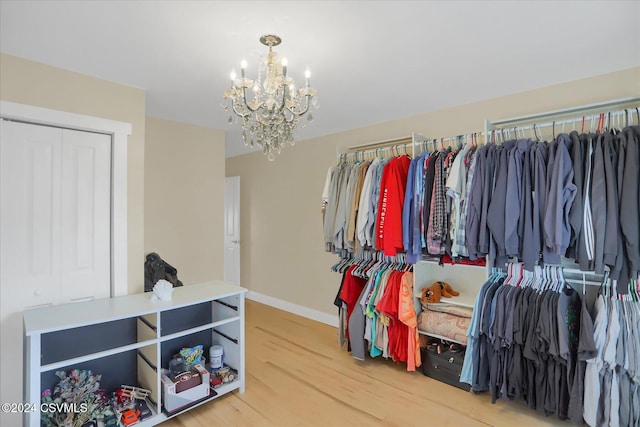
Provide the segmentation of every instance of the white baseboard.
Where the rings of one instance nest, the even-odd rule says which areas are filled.
[[[246,294],[246,298],[267,305],[310,319],[316,321],[335,327],[338,327],[338,319],[337,315],[332,315],[316,310],[266,295],[250,290]]]

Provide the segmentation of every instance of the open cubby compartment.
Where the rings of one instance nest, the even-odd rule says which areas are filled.
[[[208,329],[217,325],[239,320],[239,309],[240,297],[236,295],[228,297],[164,311],[160,313],[161,337],[165,337],[173,335],[177,335]]]
[[[239,317],[239,313],[240,295],[234,295],[228,297],[222,298],[212,301],[212,322],[218,322]]]
[[[68,374],[74,369],[91,371],[94,376],[101,375],[99,382],[100,388],[105,390],[109,399],[113,392],[125,386],[139,387],[151,391],[146,401],[153,414],[159,413],[158,404],[160,397],[156,371],[157,345],[154,344],[118,353],[107,356],[59,367],[55,369],[40,372],[41,393],[48,389],[52,394],[60,379],[55,373],[62,370]]]
[[[86,361],[80,363],[76,363],[41,372],[40,379],[41,393],[48,389],[53,393],[56,386],[61,379],[54,374],[59,371],[65,371],[69,376],[69,372],[75,369],[80,370],[90,370],[94,376],[101,375],[100,384],[100,388],[104,389],[108,394],[118,389],[123,385],[127,385],[138,386],[138,366],[137,361],[138,357],[137,350],[130,350],[124,352]]]
[[[223,359],[224,364],[236,370],[240,367],[241,353],[239,342],[240,330],[240,326],[239,322],[231,322],[216,327],[211,331],[212,339],[212,345],[222,345],[224,350]]]
[[[138,342],[155,340],[158,335],[158,313],[149,313],[151,314],[142,315],[137,317],[138,321],[137,324]]]
[[[59,364],[69,360],[96,357],[100,357],[102,352],[114,353],[121,349],[125,351],[136,346],[145,341],[150,341],[156,339],[155,332],[141,320],[142,317],[131,317],[112,321],[97,323],[85,326],[45,333],[41,334],[41,358],[40,362],[42,366]]]
[[[141,348],[137,350],[137,377],[138,381],[137,386],[150,391],[148,398],[151,410],[157,414],[160,410],[159,406],[160,400],[160,390],[158,382],[158,373],[159,365],[157,361],[158,359],[158,344],[153,344]]]
[[[435,281],[442,281],[450,284],[452,288],[460,293],[460,295],[452,298],[442,298],[440,302],[444,303],[469,307],[473,307],[478,292],[487,277],[487,271],[486,267],[461,264],[440,266],[437,262],[425,261],[420,261],[414,267],[414,295],[416,298],[416,310],[421,311],[420,302],[419,301],[423,288],[431,286]]]
[[[164,311],[160,313],[161,337],[165,337],[174,334],[178,334],[194,328],[203,327],[212,323],[212,318],[211,301]]]
[[[204,330],[185,335],[182,335],[166,340],[161,343],[161,367],[168,370],[170,361],[174,355],[178,354],[182,348],[190,348],[199,345],[203,345],[203,357],[207,358],[209,348],[212,344],[212,335],[211,330]]]

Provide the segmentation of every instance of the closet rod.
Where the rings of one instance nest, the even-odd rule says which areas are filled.
[[[412,137],[406,137],[402,138],[389,140],[373,143],[355,146],[346,149],[353,152],[358,151],[362,151],[370,149],[379,148],[384,148],[396,145],[410,144],[413,142]]]
[[[383,141],[344,148],[338,148],[338,160],[341,161],[341,159],[350,158],[359,154],[376,154],[378,150],[382,149],[385,150],[394,148],[398,149],[402,148],[404,152],[410,155],[414,154],[415,143],[421,143],[427,139],[423,136],[414,132],[411,137],[407,137]],[[412,149],[408,150],[409,146]]]
[[[414,154],[414,142],[408,142],[403,144],[390,145],[386,146],[355,151],[349,151],[345,152],[339,156],[339,161],[346,159],[347,160],[357,160],[360,155],[363,159],[368,155],[375,157],[388,154],[397,155],[403,154],[412,155]]]
[[[480,136],[485,137],[485,131],[477,131],[473,132],[440,138],[427,139],[421,142],[421,144],[430,143],[434,143],[437,145],[438,143],[451,145],[450,143],[456,142],[456,143],[460,141],[464,144],[468,143],[473,136]]]
[[[580,117],[576,116],[574,118],[554,121],[550,122],[529,124],[517,126],[496,128],[495,131],[506,130],[511,130],[516,129],[521,131],[524,130],[531,130],[543,128],[554,127],[561,132],[563,132],[562,127],[565,125],[575,125],[577,131],[581,126],[582,122],[590,122],[590,128],[592,123],[601,120],[600,114],[588,114]],[[619,121],[621,116],[625,114],[631,124],[638,121],[637,114],[634,107],[633,109],[629,109],[610,111],[605,113],[605,122],[609,125],[606,127],[611,127],[610,122],[614,120]]]
[[[630,97],[590,104],[540,113],[536,114],[511,118],[504,119],[493,121],[489,121],[491,125],[496,126],[520,122],[530,121],[541,118],[587,112],[587,111],[607,109],[607,108],[640,102],[640,97],[636,96],[637,97]]]

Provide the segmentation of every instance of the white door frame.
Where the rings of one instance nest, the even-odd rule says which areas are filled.
[[[22,121],[37,124],[101,133],[111,135],[112,139],[112,158],[111,193],[112,197],[111,264],[112,271],[111,286],[111,296],[127,295],[128,291],[128,251],[127,212],[127,148],[128,137],[132,131],[132,125],[129,123],[32,106],[4,101],[0,101],[0,117],[11,120]]]

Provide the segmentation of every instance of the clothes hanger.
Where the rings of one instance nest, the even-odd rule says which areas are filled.
[[[556,267],[555,270],[556,275],[557,285],[558,292],[564,291],[567,287],[568,286],[562,277],[562,268],[560,267]]]
[[[542,267],[538,265],[534,267],[534,275],[532,285],[531,287],[535,290],[538,291],[539,287],[541,286],[542,280],[541,275],[542,277]]]
[[[540,142],[540,137],[539,139],[537,132],[536,125],[534,122],[533,129],[536,139],[537,142]]]
[[[624,109],[624,120],[625,126],[626,128],[629,124],[629,114],[630,114],[628,109]]]
[[[519,263],[518,274],[518,279],[516,285],[516,286],[520,287],[523,281],[524,281],[525,277],[526,270],[524,269],[524,265],[523,263]]]
[[[545,275],[544,273],[545,281],[545,285],[544,290],[549,290],[553,289],[553,281],[551,269],[551,266],[547,265],[545,265]]]
[[[513,264],[509,263],[507,267],[507,271],[505,279],[503,282],[504,285],[511,285],[511,283],[513,276]]]
[[[523,287],[530,287],[532,282],[533,282],[533,272],[531,271],[524,270],[523,275],[523,281],[521,285]]]
[[[617,126],[618,130],[620,130],[622,129],[623,117],[626,113],[626,109],[625,111],[619,111],[617,117]]]
[[[600,113],[599,117],[598,126],[597,132],[601,133],[604,132],[605,124],[605,115],[604,113]]]

